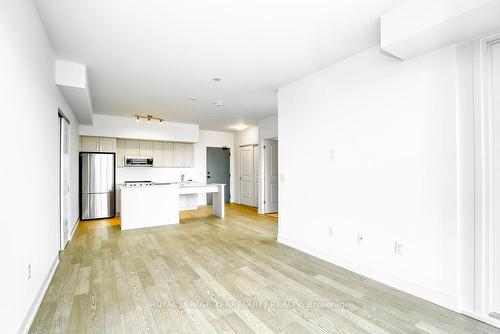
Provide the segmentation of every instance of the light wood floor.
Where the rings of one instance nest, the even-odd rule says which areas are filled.
[[[31,333],[220,333],[268,333],[272,332],[295,333],[500,333],[497,329],[398,291],[275,242],[277,231],[276,219],[266,215],[259,215],[252,208],[229,204],[224,220],[209,215],[210,207],[183,213],[181,225],[125,231],[120,230],[118,219],[79,223],[74,239],[69,243],[30,330]]]

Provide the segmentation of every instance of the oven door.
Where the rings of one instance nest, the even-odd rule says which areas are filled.
[[[130,167],[152,167],[153,165],[153,158],[151,157],[125,157],[125,166]]]

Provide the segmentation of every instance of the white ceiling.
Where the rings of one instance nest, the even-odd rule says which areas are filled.
[[[136,113],[153,114],[171,121],[197,123],[202,129],[229,130],[238,123],[255,124],[258,120],[277,113],[277,88],[379,42],[379,16],[403,0],[173,0],[35,0],[58,59],[87,64],[93,105],[95,113],[130,116]],[[224,107],[214,105],[215,100],[224,100]],[[223,81],[213,82],[212,77],[220,77]],[[187,100],[191,96],[199,97],[197,101]]]

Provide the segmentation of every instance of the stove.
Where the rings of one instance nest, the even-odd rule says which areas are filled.
[[[125,186],[130,187],[145,187],[154,185],[155,184],[151,181],[126,181],[124,182]]]

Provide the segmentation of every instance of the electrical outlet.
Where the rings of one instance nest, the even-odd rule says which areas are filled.
[[[357,239],[358,243],[363,243],[364,241],[364,236],[360,233],[358,233],[358,235]]]
[[[31,264],[28,264],[28,280],[32,279],[31,278]]]
[[[328,231],[329,237],[333,238],[334,234],[334,232],[333,225],[329,225],[329,229]]]
[[[403,255],[403,247],[402,243],[401,243],[397,241],[395,241],[395,244],[394,249],[395,253],[399,255]]]

